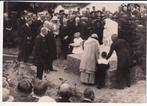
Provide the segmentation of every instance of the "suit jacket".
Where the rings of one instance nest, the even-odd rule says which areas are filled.
[[[23,25],[21,29],[20,30],[20,35],[21,33],[20,37],[21,35],[22,46],[24,46],[28,44],[31,44],[32,42],[32,34],[31,27],[26,25],[27,24]]]
[[[38,64],[46,64],[49,60],[49,52],[50,52],[48,48],[48,44],[47,39],[46,37],[42,37],[40,34],[36,37],[35,41],[34,50],[33,55],[34,53],[35,62]]]

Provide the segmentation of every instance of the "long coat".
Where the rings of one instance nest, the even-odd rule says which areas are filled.
[[[131,54],[132,54],[129,47],[128,43],[123,39],[116,39],[112,44],[110,50],[108,54],[107,59],[111,56],[114,50],[116,51],[118,63],[117,61],[116,79],[118,89],[122,89],[123,88],[126,86],[130,86],[131,83],[130,76],[131,60]]]
[[[95,73],[96,69],[96,66],[97,60],[99,57],[99,44],[97,40],[93,38],[89,37],[87,41],[85,41],[84,46],[84,52],[83,50],[80,66],[80,70],[84,70],[88,73]]]
[[[50,60],[51,58],[51,62],[52,61],[57,58],[56,55],[57,57],[56,45],[56,41],[54,35],[52,31],[49,31],[47,37],[47,41],[49,53],[48,55]]]
[[[24,47],[24,50],[26,45],[31,45],[32,43],[32,31],[30,26],[24,25],[23,25],[20,31],[21,35],[20,34],[21,38],[21,43],[22,45],[20,46]]]
[[[118,39],[114,41],[111,46],[110,50],[108,54],[107,59],[112,55],[113,51],[116,51],[117,59],[118,60],[117,65],[117,69],[119,69],[124,68],[122,69],[127,68],[131,66],[131,53],[130,48],[127,42],[123,39]]]
[[[47,64],[51,61],[53,61],[56,57],[56,48],[55,41],[53,37],[52,33],[50,33],[45,37],[43,37],[39,34],[36,38],[35,40],[34,53],[35,62],[38,64]]]
[[[23,25],[20,31],[21,36],[20,34],[21,38],[20,50],[18,58],[20,61],[27,61],[27,60],[29,56],[30,54],[31,56],[32,50],[32,46],[33,48],[32,41],[32,32],[30,27],[26,25]]]
[[[47,64],[49,60],[49,51],[48,47],[47,38],[46,37],[42,37],[40,34],[36,37],[35,42],[34,49],[34,53],[35,63],[40,64]]]

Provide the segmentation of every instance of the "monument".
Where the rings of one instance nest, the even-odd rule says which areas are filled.
[[[98,48],[100,48],[100,57],[101,59],[101,54],[104,50],[105,51],[108,53],[110,49],[112,43],[111,36],[114,34],[118,34],[118,23],[114,21],[109,18],[105,19],[105,21],[106,22],[104,31],[103,35],[104,33],[103,37],[104,35],[103,40],[103,45],[102,45]],[[68,66],[67,70],[72,71],[74,71],[74,73],[80,74],[79,71],[80,60],[82,53],[80,54],[69,54],[67,58],[68,62]],[[115,51],[114,51],[110,59],[109,58],[110,63],[110,67],[108,71],[108,75],[107,79],[108,85],[111,85],[109,86],[113,85],[110,77],[112,76],[117,67],[117,57]]]

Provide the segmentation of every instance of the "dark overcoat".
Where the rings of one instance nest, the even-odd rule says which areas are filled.
[[[113,51],[115,51],[117,55],[117,65],[116,76],[117,88],[120,89],[124,88],[126,86],[130,86],[131,82],[130,77],[130,70],[132,63],[132,56],[131,58],[132,53],[127,42],[123,39],[116,39],[112,44],[110,50],[108,54],[107,59],[112,55]]]
[[[118,69],[123,68],[127,68],[131,66],[131,53],[130,48],[127,42],[123,39],[118,39],[112,43],[109,53],[107,57],[108,58],[112,55],[113,51],[115,51],[117,55],[117,60],[118,58],[117,62],[118,60],[117,64],[117,67]]]
[[[35,41],[34,50],[33,55],[34,53],[35,63],[38,64],[47,64],[49,60],[49,52],[47,38],[46,37],[42,37],[40,34],[36,37]]]
[[[29,55],[31,55],[32,51],[32,46],[33,48],[32,41],[32,32],[30,27],[26,25],[23,25],[20,31],[21,40],[20,49],[19,55],[18,58],[20,61],[27,61]]]

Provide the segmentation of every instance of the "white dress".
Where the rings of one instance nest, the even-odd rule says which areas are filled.
[[[83,40],[80,36],[80,38],[74,38],[74,40],[73,47],[74,45],[72,53],[75,54],[81,54],[83,52],[82,45]]]

